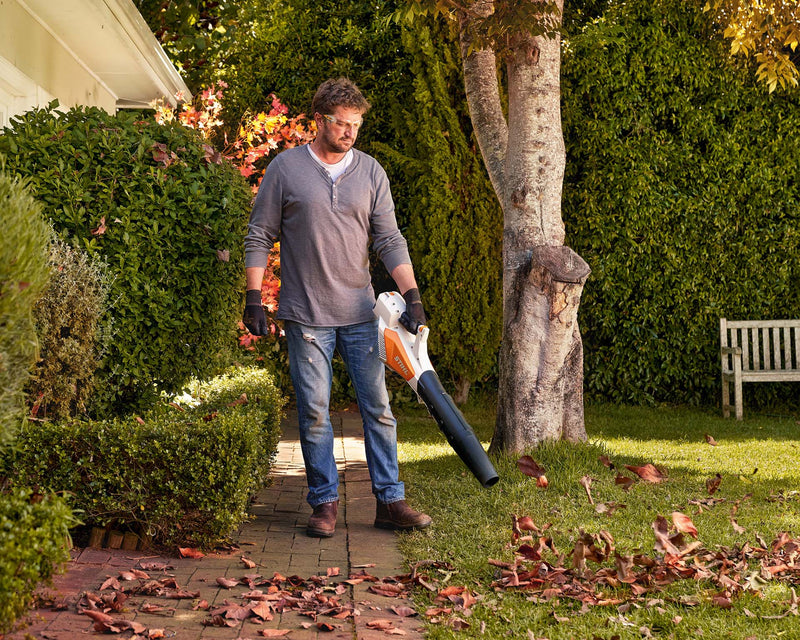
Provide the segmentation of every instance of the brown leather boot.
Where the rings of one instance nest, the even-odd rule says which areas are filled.
[[[414,510],[403,500],[387,504],[378,501],[374,526],[378,528],[397,530],[417,530],[426,528],[432,523],[432,519],[426,514]]]
[[[330,537],[334,535],[335,528],[338,511],[339,500],[331,502],[323,503],[315,507],[308,521],[306,534],[311,537]]]

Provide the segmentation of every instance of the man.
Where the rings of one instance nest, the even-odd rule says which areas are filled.
[[[260,293],[269,251],[278,238],[281,243],[281,290],[277,318],[283,320],[288,343],[291,377],[296,394],[302,450],[308,486],[307,500],[313,510],[307,526],[307,535],[327,538],[334,534],[339,498],[329,407],[334,348],[340,353],[354,386],[363,423],[367,461],[374,495],[377,499],[375,527],[403,530],[421,529],[432,523],[428,515],[415,511],[405,502],[404,485],[399,479],[397,458],[396,421],[390,410],[383,365],[377,355],[377,323],[372,310],[375,300],[369,270],[369,241],[408,303],[404,323],[413,333],[426,321],[405,240],[397,227],[387,175],[375,159],[353,147],[369,103],[351,81],[341,78],[328,80],[320,85],[311,104],[318,135],[310,144],[281,152],[268,166],[253,207],[245,243],[247,290],[244,324],[256,336],[268,331]]]

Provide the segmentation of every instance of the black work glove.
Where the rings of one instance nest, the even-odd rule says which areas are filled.
[[[250,333],[255,336],[261,336],[269,333],[269,328],[264,310],[262,304],[261,295],[261,291],[257,289],[251,289],[246,291],[246,304],[243,315],[243,323]]]
[[[400,316],[399,321],[402,326],[412,334],[416,334],[421,326],[427,324],[427,320],[425,315],[418,288],[411,288],[402,295],[406,303],[406,309]]]

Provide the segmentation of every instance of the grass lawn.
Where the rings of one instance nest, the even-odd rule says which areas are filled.
[[[617,639],[638,638],[732,638],[737,639],[800,638],[800,617],[791,582],[800,583],[800,557],[796,571],[793,565],[800,549],[784,546],[779,550],[789,567],[772,578],[756,558],[737,566],[734,559],[744,546],[769,549],[782,531],[794,539],[800,536],[800,416],[772,417],[751,416],[741,423],[699,409],[590,406],[586,409],[587,444],[550,443],[527,453],[546,470],[548,488],[542,488],[517,468],[517,457],[493,460],[502,480],[492,489],[482,489],[459,461],[423,408],[400,415],[401,472],[411,504],[428,512],[435,522],[428,530],[402,535],[401,548],[410,566],[416,564],[433,589],[415,588],[417,610],[446,609],[426,616],[428,638]],[[653,523],[662,515],[674,533],[672,512],[684,513],[694,523],[701,546],[677,561],[689,573],[701,567],[716,579],[651,580],[634,585],[597,583],[598,574],[617,575],[615,557],[646,556],[663,565],[664,549],[657,550]],[[513,564],[521,544],[535,545],[540,538],[552,540],[540,549],[544,565],[524,558],[516,573],[566,568],[608,605],[589,605],[565,595],[558,581],[549,592],[510,586],[502,563]],[[487,446],[495,422],[492,400],[474,403],[464,414]],[[601,557],[573,570],[573,551],[582,534],[584,543],[595,541]],[[666,475],[661,483],[647,483],[625,467],[653,464]],[[528,516],[539,530],[522,530],[515,538],[512,517]],[[627,491],[614,480],[620,474],[636,479]],[[687,533],[675,545],[683,550],[695,539]],[[743,590],[724,582],[727,577],[751,588]],[[580,479],[590,476],[591,501]],[[719,479],[718,490],[710,494],[707,482]],[[629,576],[647,571],[635,563]],[[600,457],[606,455],[614,467],[605,466]]]

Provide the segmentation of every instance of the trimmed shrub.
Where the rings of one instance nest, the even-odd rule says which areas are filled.
[[[84,251],[72,247],[56,237],[50,248],[51,277],[45,290],[34,306],[34,320],[40,340],[40,357],[33,370],[26,389],[28,400],[36,417],[55,419],[78,415],[85,412],[88,399],[93,389],[95,372],[99,365],[101,350],[101,328],[99,321],[104,311],[109,284],[105,265],[89,258]]]
[[[37,339],[32,318],[32,308],[49,276],[47,254],[50,231],[41,213],[41,207],[34,201],[23,181],[13,179],[3,171],[0,164],[0,217],[3,222],[3,231],[0,235],[0,447],[10,441],[20,420],[24,403],[23,388],[37,353]]]
[[[94,402],[105,408],[127,409],[157,399],[159,391],[174,391],[194,376],[202,378],[217,372],[234,344],[244,282],[243,244],[251,195],[242,177],[193,131],[179,125],[161,126],[150,117],[124,111],[114,117],[97,108],[74,108],[62,115],[54,111],[55,103],[15,119],[0,138],[0,151],[8,156],[8,169],[29,178],[35,196],[45,205],[57,232],[93,256],[100,255],[107,262],[113,278],[104,322],[113,317],[114,335],[100,370]]]
[[[15,621],[22,617],[32,606],[36,587],[42,581],[48,582],[51,578],[69,559],[69,528],[75,522],[69,509],[63,499],[53,496],[40,496],[25,488],[6,493],[0,493],[0,635],[12,630]]]
[[[701,3],[678,0],[617,0],[592,6],[596,14],[571,25],[563,67],[563,117],[568,160],[564,191],[564,214],[569,244],[586,259],[593,271],[583,294],[580,316],[584,341],[587,396],[622,402],[719,403],[719,318],[800,318],[800,180],[800,95],[770,95],[753,81],[751,71],[736,66],[730,59],[727,45],[715,36]],[[797,386],[746,385],[747,402],[765,403],[773,399],[797,399]]]
[[[280,435],[279,425],[284,400],[266,371],[241,367],[206,383],[193,383],[188,393],[170,402],[163,401],[141,416],[114,420],[29,424],[20,431],[17,444],[4,461],[6,474],[14,473],[15,481],[50,491],[67,492],[72,507],[82,512],[82,519],[89,525],[130,530],[156,545],[212,545],[229,534],[246,519],[249,502],[254,492],[266,483]]]

